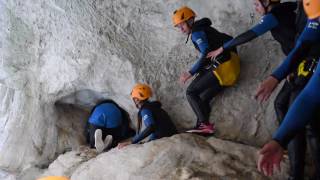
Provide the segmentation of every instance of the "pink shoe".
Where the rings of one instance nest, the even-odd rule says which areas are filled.
[[[193,129],[187,131],[185,132],[192,133],[198,133],[209,134],[213,134],[215,130],[214,128],[214,124],[208,123],[204,124],[206,123],[202,123],[197,127],[196,127]]]

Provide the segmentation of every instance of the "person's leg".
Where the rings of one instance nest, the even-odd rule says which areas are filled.
[[[93,125],[94,124],[90,124],[88,125],[89,131],[89,143],[91,148],[95,148],[95,133],[97,129],[101,129],[101,127]]]
[[[310,122],[311,123],[306,126],[306,131],[307,137],[309,144],[309,148],[312,160],[313,160],[314,167],[315,171],[314,180],[320,180],[320,118],[318,113],[315,117],[315,119]]]
[[[276,114],[277,119],[279,123],[284,119],[286,112],[287,114],[290,98],[290,97],[292,89],[292,85],[286,80],[283,86],[276,97],[276,98],[274,102],[274,107]]]
[[[288,148],[288,152],[290,167],[290,173],[289,171],[290,178],[288,179],[293,180],[299,180],[303,179],[304,175],[305,156],[306,146],[306,142],[305,131],[302,131],[293,138],[288,145],[287,150]]]
[[[200,97],[205,106],[206,107],[207,107],[206,111],[210,114],[211,110],[210,103],[215,96],[223,90],[223,87],[219,85],[219,87],[211,87],[207,89],[202,93],[201,92]]]
[[[118,143],[123,140],[127,138],[125,137],[123,137],[122,132],[122,128],[120,125],[119,127],[113,128],[111,128],[107,129],[108,136],[109,135],[113,136],[112,137],[112,144],[110,141],[110,145],[107,147],[105,148],[108,148],[104,150],[108,150],[109,148],[117,146]]]
[[[288,151],[290,166],[290,180],[297,180],[304,179],[304,172],[305,160],[306,144],[307,146],[306,139],[306,131],[302,130],[292,139],[288,145]],[[300,93],[302,89],[302,88],[297,87],[293,89],[292,90],[289,101],[290,105],[291,105]]]
[[[189,86],[186,93],[188,101],[193,110],[196,115],[200,125],[199,127],[204,124],[209,124],[209,119],[210,107],[208,101],[212,99],[212,95],[209,96],[206,91],[211,92],[218,92],[222,90],[223,89],[220,85],[218,80],[215,76],[212,71],[208,71],[199,75]],[[208,99],[203,99],[202,100],[201,95],[205,92]],[[213,132],[213,128],[212,126],[212,130]]]

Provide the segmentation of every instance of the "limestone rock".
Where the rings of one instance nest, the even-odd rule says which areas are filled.
[[[257,149],[246,145],[243,145],[217,139],[213,137],[208,139],[195,135],[185,134],[181,134],[140,145],[132,145],[122,150],[113,149],[108,152],[104,153],[89,161],[84,163],[75,171],[71,177],[72,180],[89,180],[117,179],[121,180],[130,179],[236,179],[251,180],[268,179],[257,172],[256,164],[257,156]],[[272,179],[285,179],[286,175],[286,168],[284,165],[282,174],[275,175]]]

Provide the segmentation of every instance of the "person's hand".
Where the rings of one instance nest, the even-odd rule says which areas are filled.
[[[121,149],[131,144],[133,144],[129,141],[125,142],[123,142],[118,144],[117,147],[119,149]]]
[[[219,47],[221,48],[215,50],[208,53],[206,57],[208,58],[212,58],[211,59],[216,57],[221,54],[224,50],[223,47]]]
[[[284,151],[280,144],[273,140],[263,146],[263,148],[259,151],[259,155],[257,164],[258,170],[267,176],[271,176],[273,175],[274,167],[280,171],[280,163],[283,157]]]
[[[185,84],[187,80],[191,78],[193,76],[188,72],[183,72],[180,76],[179,82],[182,84]]]
[[[275,78],[271,76],[268,77],[268,78],[261,83],[255,95],[255,99],[256,99],[261,102],[268,100],[268,99],[272,93],[279,83],[279,81]]]

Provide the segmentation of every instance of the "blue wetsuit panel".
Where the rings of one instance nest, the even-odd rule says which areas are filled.
[[[196,31],[198,32],[193,32],[191,38],[193,42],[194,43],[198,46],[200,53],[200,55],[196,62],[189,71],[191,75],[192,74],[193,75],[199,71],[202,66],[203,62],[206,60],[206,56],[208,52],[209,45],[207,37],[204,31]]]
[[[103,127],[108,128],[115,128],[120,126],[122,122],[122,115],[120,109],[118,109],[118,107],[112,103],[106,103],[100,105],[95,108],[89,119],[89,123],[93,124],[94,125]]]

